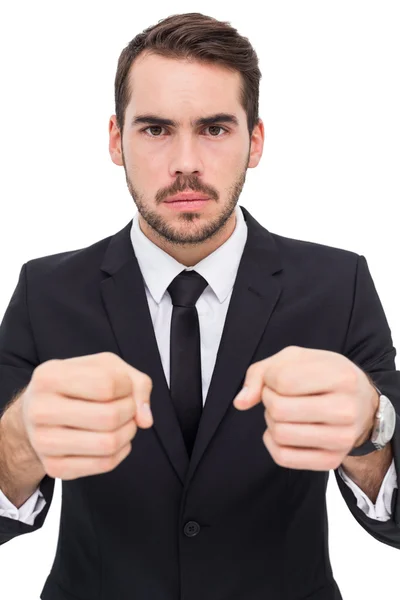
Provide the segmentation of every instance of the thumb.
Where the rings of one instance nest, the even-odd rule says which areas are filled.
[[[239,393],[234,399],[233,403],[236,408],[240,410],[245,410],[254,406],[261,402],[261,396],[263,384],[262,374],[260,370],[259,372],[255,372],[250,375],[246,377],[244,384],[241,391]]]
[[[142,428],[147,428],[153,426],[153,419],[150,404],[150,398],[152,387],[152,382],[151,378],[143,374],[143,376],[137,376],[132,377],[133,389],[133,396],[135,401],[136,411],[134,418],[138,426]]]

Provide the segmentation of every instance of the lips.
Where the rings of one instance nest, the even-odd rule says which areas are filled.
[[[207,200],[209,199],[209,197],[203,194],[196,192],[192,192],[188,193],[181,193],[174,196],[171,196],[165,199],[165,202],[169,203],[174,202],[190,201]]]

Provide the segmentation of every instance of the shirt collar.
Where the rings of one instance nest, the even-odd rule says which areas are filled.
[[[156,303],[159,304],[168,287],[177,275],[184,269],[194,270],[204,277],[217,297],[220,303],[224,301],[233,288],[242,254],[247,240],[247,227],[241,208],[237,205],[235,209],[236,221],[235,229],[229,238],[216,250],[192,267],[187,267],[177,261],[151,241],[142,231],[139,224],[138,212],[134,215],[130,232],[132,245],[146,286]]]

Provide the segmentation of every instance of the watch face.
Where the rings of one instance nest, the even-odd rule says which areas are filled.
[[[396,422],[396,412],[392,404],[388,401],[385,406],[383,412],[383,421],[382,434],[383,442],[386,443],[392,439],[395,430]]]

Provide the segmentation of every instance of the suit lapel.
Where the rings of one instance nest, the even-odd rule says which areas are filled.
[[[101,289],[107,313],[123,360],[138,370],[147,374],[151,377],[153,384],[151,395],[151,406],[154,422],[153,426],[173,466],[183,483],[189,462],[182,434],[170,396],[162,365],[146,296],[142,275],[132,247],[130,236],[131,222],[124,229],[113,237],[108,248],[101,268],[112,276],[101,282]]]
[[[106,308],[123,360],[151,377],[153,384],[151,403],[154,420],[154,429],[182,483],[189,483],[196,468],[239,388],[281,293],[280,277],[274,277],[282,268],[277,247],[272,235],[254,219],[244,207],[240,207],[243,212],[248,228],[248,236],[238,271],[226,318],[213,373],[190,462],[169,392],[163,369],[146,296],[142,275],[132,247],[130,236],[131,222],[112,237],[106,251],[101,269],[111,276],[101,281],[101,290]]]

